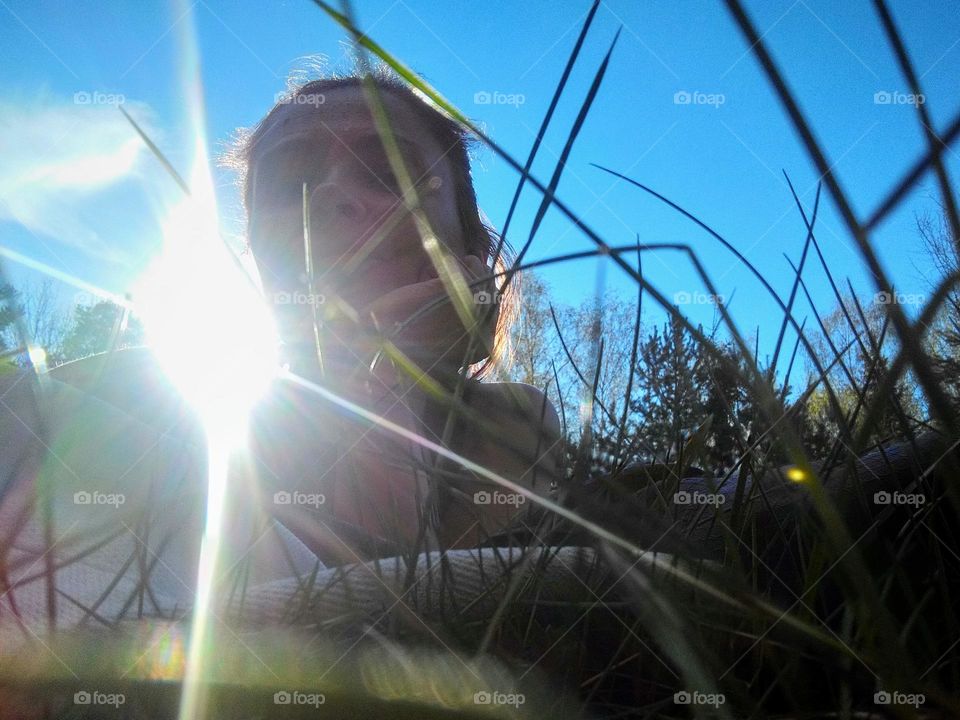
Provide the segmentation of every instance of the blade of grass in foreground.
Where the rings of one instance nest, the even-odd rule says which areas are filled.
[[[547,189],[534,218],[527,241],[517,255],[516,264],[521,263],[529,248],[551,203],[549,199],[555,194],[573,146],[581,130],[592,107],[603,81],[614,49],[620,35],[621,29],[618,30],[593,78],[590,87],[562,149]]]
[[[588,13],[583,27],[572,50],[556,88],[523,168],[524,172],[519,179],[501,231],[501,236],[494,257],[494,267],[504,244],[507,239],[508,231],[526,179],[526,175],[530,172],[541,143],[565,88],[570,74],[576,62],[597,10],[600,4],[600,0],[594,0]]]
[[[960,255],[960,224],[954,192],[946,168],[938,151],[939,140],[932,129],[932,119],[918,78],[903,41],[902,37],[884,0],[874,0],[874,4],[879,14],[890,44],[894,51],[901,69],[908,81],[911,92],[915,98],[924,98],[924,102],[918,101],[914,103],[921,126],[928,145],[931,162],[940,187],[943,205],[950,227],[956,250]]]
[[[740,28],[750,48],[760,63],[768,79],[774,87],[782,106],[786,110],[810,157],[816,166],[843,218],[873,279],[877,291],[893,295],[893,287],[870,242],[867,230],[858,220],[847,195],[841,187],[832,169],[834,165],[829,162],[780,71],[739,0],[725,0],[727,7]],[[934,415],[941,421],[951,434],[960,434],[960,424],[952,411],[950,403],[928,361],[919,340],[919,336],[911,327],[900,305],[896,303],[888,303],[885,307],[890,316],[901,345],[901,353],[906,355],[929,402]]]

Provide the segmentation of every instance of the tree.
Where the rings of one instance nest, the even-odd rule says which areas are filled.
[[[55,365],[62,362],[62,345],[67,331],[69,316],[62,308],[58,302],[55,283],[51,278],[44,278],[38,282],[25,285],[20,294],[22,298],[22,310],[25,330],[31,344],[43,348],[49,365]]]
[[[578,403],[582,391],[586,386],[580,376],[592,384],[596,375],[595,397],[597,402],[596,421],[601,424],[617,421],[622,417],[626,396],[636,319],[636,305],[614,294],[602,297],[589,299],[576,308],[563,308],[558,313],[558,324],[573,363],[563,354],[562,359],[567,382],[571,387],[571,401]],[[599,374],[596,367],[598,359],[600,363]],[[602,356],[597,357],[601,349],[602,340]]]
[[[719,340],[716,327],[706,336],[709,347],[699,341],[678,319],[671,317],[661,328],[657,328],[642,343],[637,366],[637,395],[633,402],[633,408],[641,423],[639,433],[645,441],[640,459],[649,463],[675,462],[681,450],[696,446],[695,456],[684,456],[684,465],[699,464],[710,474],[717,476],[724,474],[736,464],[749,444],[762,436],[765,425],[753,387],[744,384],[742,378],[751,376],[753,358],[744,358],[732,342]],[[771,457],[781,458],[782,452],[770,435],[763,444],[763,450]],[[786,390],[781,388],[775,392],[782,398]]]
[[[645,459],[649,462],[667,462],[674,456],[683,442],[705,419],[702,404],[702,387],[707,380],[695,340],[675,318],[671,318],[662,328],[657,328],[641,344],[636,372],[638,394],[633,403],[633,410],[641,416],[642,430],[647,438]]]
[[[813,457],[825,457],[837,441],[849,436],[854,437],[864,430],[869,408],[876,406],[878,411],[866,435],[872,444],[893,436],[902,436],[911,430],[903,422],[911,423],[922,414],[916,386],[911,376],[903,376],[894,384],[893,391],[881,396],[881,390],[889,375],[890,360],[900,349],[888,320],[884,302],[894,300],[877,296],[868,302],[855,302],[851,296],[824,318],[822,331],[812,337],[811,344],[822,367],[830,369],[824,383],[813,391],[797,414],[802,440]],[[811,365],[809,377],[810,384],[818,377]],[[830,400],[826,382],[836,399],[836,406]]]
[[[19,293],[12,285],[5,283],[0,286],[0,352],[5,352],[19,345],[14,338],[15,325],[22,313],[22,309],[19,303]]]
[[[553,382],[552,362],[554,349],[550,337],[554,333],[550,313],[550,297],[549,288],[539,276],[531,272],[524,272],[522,282],[521,305],[518,317],[511,331],[511,366],[508,372],[508,379],[533,385],[542,389]]]
[[[946,300],[926,336],[926,345],[931,356],[934,369],[955,410],[960,412],[960,286],[955,284],[947,295]],[[960,260],[945,212],[941,206],[940,212],[935,215],[928,214],[917,218],[917,227],[927,255],[937,271],[936,276],[930,278],[930,291],[934,290],[945,279],[960,272]]]
[[[143,331],[141,323],[135,318],[126,313],[123,308],[110,301],[101,301],[92,305],[80,305],[75,308],[71,326],[66,334],[62,346],[63,361],[67,361],[110,350],[140,344],[143,340]]]
[[[595,472],[607,472],[613,467],[636,459],[638,438],[636,419],[626,401],[635,326],[638,321],[636,304],[615,294],[588,299],[576,307],[558,303],[541,277],[525,271],[519,316],[512,330],[512,367],[501,375],[501,379],[532,384],[547,389],[548,396],[566,421],[571,458],[575,454],[584,429],[584,412],[589,411],[589,436],[587,444],[592,453],[591,464]],[[584,401],[592,397],[592,408]]]

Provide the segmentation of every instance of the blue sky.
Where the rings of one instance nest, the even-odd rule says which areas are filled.
[[[0,0],[0,246],[111,291],[124,292],[160,248],[160,222],[179,191],[142,146],[114,105],[119,98],[185,175],[193,153],[190,82],[199,78],[209,155],[218,153],[236,128],[253,124],[267,111],[288,75],[323,55],[332,68],[350,64],[344,33],[308,0],[280,2],[98,2]],[[546,183],[594,74],[618,28],[623,28],[602,89],[574,149],[558,194],[610,243],[685,242],[702,258],[744,335],[760,329],[761,353],[769,352],[780,321],[779,311],[754,278],[715,240],[667,207],[590,166],[606,165],[653,187],[711,224],[751,260],[785,298],[793,276],[784,253],[797,262],[805,232],[780,170],[788,171],[809,213],[818,176],[732,20],[719,2],[610,0],[602,5],[533,172]],[[868,215],[923,150],[923,135],[872,4],[785,0],[745,4],[789,81],[859,215]],[[525,158],[589,6],[589,2],[435,2],[420,0],[366,0],[357,7],[361,27],[417,71],[518,158]],[[895,2],[892,9],[918,70],[935,128],[943,128],[960,109],[960,13],[941,2]],[[935,210],[936,185],[930,176],[873,236],[877,252],[901,293],[924,294],[931,274],[914,227],[915,214]],[[875,291],[830,198],[824,195],[817,227],[826,258],[838,280],[848,277],[865,297]],[[518,177],[488,150],[479,149],[474,172],[481,206],[496,226],[502,223]],[[646,274],[664,294],[705,291],[684,257],[667,251],[645,255]],[[561,302],[576,303],[596,291],[598,262],[589,260],[554,267],[543,273]],[[530,260],[589,248],[592,243],[552,209],[534,239]],[[241,232],[232,178],[216,173],[226,232]],[[540,197],[528,190],[510,234],[515,245],[523,245]],[[822,271],[812,263],[804,275],[820,311],[832,310],[832,297]],[[605,292],[631,293],[633,288],[619,269],[605,272]],[[8,258],[3,269],[17,283],[36,276]],[[713,309],[708,304],[684,306],[693,319],[709,323]],[[960,174],[958,151],[946,156],[952,179]],[[892,93],[893,103],[876,103],[877,92]],[[483,93],[514,102],[482,103]],[[692,103],[676,103],[677,93],[691,93]]]

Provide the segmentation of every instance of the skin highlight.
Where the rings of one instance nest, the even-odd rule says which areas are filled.
[[[258,127],[244,151],[244,185],[250,247],[268,297],[304,290],[304,187],[306,183],[315,288],[323,292],[322,378],[315,360],[314,317],[311,307],[276,305],[278,324],[296,372],[325,381],[340,394],[416,432],[522,484],[541,490],[556,478],[560,429],[556,411],[537,388],[520,384],[483,382],[464,375],[465,368],[486,361],[505,330],[496,304],[478,307],[477,322],[467,328],[451,302],[441,303],[390,340],[419,369],[415,379],[385,361],[369,371],[384,329],[392,328],[447,292],[404,201],[360,84],[350,81],[324,88],[321,101],[278,104]],[[517,518],[521,505],[509,502],[477,503],[473,494],[499,490],[461,471],[430,459],[421,449],[382,432],[349,429],[327,409],[290,399],[298,409],[299,426],[286,428],[286,452],[271,452],[270,442],[260,449],[285,477],[305,477],[330,500],[319,512],[284,507],[276,514],[316,551],[330,558],[342,538],[316,529],[335,521],[381,543],[408,547],[426,537],[447,547],[473,547]],[[425,216],[447,265],[481,290],[497,292],[493,283],[476,285],[481,278],[489,278],[492,237],[481,224],[473,193],[461,143],[444,143],[431,128],[443,120],[417,98],[386,83],[379,92]],[[431,384],[454,396],[463,414],[449,423],[449,404],[428,391]],[[377,552],[357,546],[340,559],[354,559]],[[291,424],[289,415],[275,418],[271,432]],[[347,452],[330,452],[346,439]],[[319,441],[328,450],[316,453]]]

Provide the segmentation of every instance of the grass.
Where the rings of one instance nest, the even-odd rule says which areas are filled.
[[[318,9],[354,37],[363,66],[381,61],[471,130],[521,176],[503,233],[508,233],[521,187],[535,187],[543,200],[516,262],[498,281],[514,282],[514,271],[603,254],[635,279],[638,301],[626,354],[630,371],[619,414],[604,393],[604,361],[610,362],[613,339],[597,331],[579,348],[555,313],[551,322],[570,379],[554,368],[552,384],[566,423],[578,406],[588,409],[580,428],[566,428],[565,472],[553,494],[529,498],[534,507],[520,528],[487,540],[493,548],[488,586],[474,596],[459,589],[448,557],[421,575],[410,562],[401,590],[423,600],[421,581],[437,582],[437,604],[400,603],[384,614],[327,616],[318,610],[349,572],[299,577],[281,630],[251,631],[216,638],[214,655],[230,670],[214,677],[209,701],[223,713],[270,714],[283,710],[269,700],[279,683],[327,694],[328,713],[428,717],[463,712],[486,717],[473,692],[522,688],[529,703],[492,709],[517,716],[672,717],[782,718],[949,717],[960,715],[960,631],[954,609],[958,592],[958,412],[922,338],[957,285],[957,273],[945,275],[918,319],[911,323],[897,303],[886,304],[881,326],[871,325],[863,307],[842,294],[822,256],[815,234],[820,192],[809,217],[793,194],[808,231],[789,297],[783,298],[732,244],[691,212],[613,167],[601,169],[672,207],[728,249],[754,274],[783,315],[774,361],[764,368],[721,303],[719,329],[696,327],[641,272],[644,252],[679,251],[716,295],[709,273],[692,249],[681,244],[611,246],[555,196],[564,166],[615,52],[616,37],[597,70],[549,182],[540,182],[529,170],[591,27],[598,2],[590,9],[527,160],[515,160],[434,90],[353,23],[349,4],[339,9],[317,0]],[[726,373],[751,415],[749,430],[735,436],[736,462],[714,476],[690,482],[708,456],[709,425],[682,437],[671,454],[652,465],[638,464],[652,428],[627,421],[632,394],[645,383],[633,373],[642,342],[640,309],[644,300],[658,304],[705,358],[711,373]],[[726,5],[789,116],[880,292],[894,292],[871,243],[871,234],[929,170],[938,180],[947,227],[960,239],[956,202],[941,158],[960,130],[960,117],[935,134],[924,104],[916,107],[928,146],[871,214],[858,217],[763,38],[738,0]],[[67,676],[52,655],[37,651],[33,664],[3,667],[5,700],[43,698],[54,717],[79,713],[68,696],[91,683],[120,688],[131,700],[122,711],[133,717],[176,708],[177,679],[117,678],[120,661],[141,646],[120,627],[82,642],[69,635],[53,645],[65,666],[85,668],[79,679]],[[795,315],[804,271],[815,258],[830,279],[849,341],[843,342],[817,314],[820,344]],[[552,206],[594,242],[596,250],[522,265],[541,219]],[[884,2],[875,6],[912,93],[921,92],[910,58]],[[818,397],[831,419],[829,443],[815,452],[800,418]],[[437,253],[433,259],[462,318],[473,317],[462,280]],[[594,559],[568,568],[544,549],[570,545],[594,548]],[[723,505],[680,506],[673,499],[678,491],[705,491],[724,496]],[[929,417],[919,417],[895,390],[909,372]],[[874,492],[922,493],[922,506],[877,505]],[[791,393],[787,385],[799,354],[814,368],[809,380]],[[389,692],[362,681],[367,661],[394,680]],[[394,153],[407,208],[417,214],[416,188]],[[788,325],[798,335],[785,375],[778,374]],[[420,370],[388,343],[386,354],[417,381]],[[246,595],[244,562],[231,575],[234,598]],[[5,586],[22,567],[5,554],[0,568]],[[458,387],[447,400],[451,417],[466,413]],[[403,554],[415,561],[426,545],[426,532]],[[100,541],[92,536],[71,557],[79,559]],[[149,577],[154,560],[131,556]],[[47,605],[52,616],[58,602],[51,581]],[[145,579],[130,600],[144,606]],[[54,553],[48,554],[43,574],[54,577]],[[330,675],[327,669],[342,652],[347,659]],[[684,705],[682,692],[709,702]],[[419,214],[419,230],[429,239],[429,223]],[[887,691],[901,704],[877,703]],[[559,572],[566,578],[559,591],[551,583]],[[446,465],[426,466],[440,478]],[[859,352],[861,372],[849,359]]]

